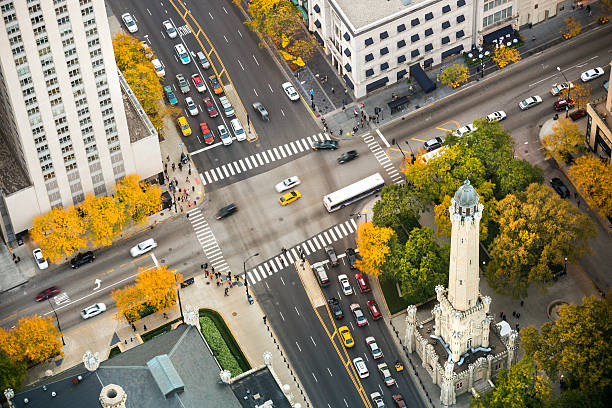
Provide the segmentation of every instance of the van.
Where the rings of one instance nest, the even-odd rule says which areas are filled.
[[[446,151],[446,147],[442,145],[442,147],[430,152],[424,154],[420,156],[419,157],[419,161],[420,160],[425,164],[426,164],[431,160],[435,158],[439,157]]]
[[[315,264],[312,266],[313,272],[314,274],[321,287],[324,287],[329,285],[329,279],[327,274],[322,264]]]
[[[240,119],[235,118],[230,121],[230,125],[238,141],[244,141],[246,138],[246,134],[239,120]]]
[[[205,55],[202,51],[200,51],[196,53],[198,60],[203,69],[208,69],[210,68],[210,64],[209,61]]]
[[[185,65],[190,63],[191,61],[190,57],[186,49],[183,44],[177,44],[174,46],[174,50],[176,55],[180,61],[181,63]]]
[[[151,62],[158,77],[164,77],[165,75],[165,70],[159,59],[153,59]]]
[[[234,110],[227,97],[228,96],[222,96],[218,98],[221,103],[226,117],[233,117],[235,114]]]

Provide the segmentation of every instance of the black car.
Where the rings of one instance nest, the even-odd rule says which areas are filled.
[[[232,214],[238,210],[238,207],[233,203],[232,203],[220,209],[217,214],[216,219],[219,220],[224,218]]]
[[[315,150],[336,150],[338,147],[338,142],[335,140],[325,140],[321,142],[314,142],[312,145],[312,149]]]
[[[561,179],[557,178],[553,178],[550,182],[553,189],[559,194],[561,198],[566,198],[570,196],[570,192],[568,188],[566,186]]]
[[[338,163],[342,164],[352,160],[358,157],[359,155],[356,150],[352,150],[343,154],[337,159]]]
[[[92,251],[88,251],[84,253],[78,253],[76,257],[71,260],[70,263],[72,268],[76,269],[85,264],[93,262],[95,260],[95,256]]]
[[[339,302],[337,298],[331,297],[328,301],[329,304],[332,311],[332,313],[335,319],[340,319],[344,317],[344,314],[339,304]]]
[[[325,251],[327,255],[330,262],[331,266],[338,266],[339,264],[338,258],[333,247],[331,246],[325,246]]]
[[[354,249],[352,248],[347,248],[345,251],[347,261],[350,268],[351,269],[355,269],[356,253]]]

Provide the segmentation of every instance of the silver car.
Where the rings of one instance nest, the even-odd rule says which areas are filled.
[[[86,308],[81,311],[81,315],[83,319],[87,319],[98,315],[106,311],[106,305],[103,303],[96,303]]]
[[[162,22],[162,24],[167,33],[168,37],[172,39],[177,37],[177,32],[175,28],[170,20],[166,20]]]
[[[275,190],[279,193],[280,193],[287,190],[292,188],[300,184],[301,183],[300,179],[296,176],[292,176],[282,181],[275,186]]]
[[[232,143],[232,138],[226,127],[223,125],[219,125],[218,128],[218,132],[220,136],[221,140],[224,145],[231,145]]]
[[[130,249],[130,253],[132,257],[136,257],[144,254],[148,252],[157,247],[157,244],[154,239],[146,239],[148,240],[142,242]]]
[[[183,75],[183,74],[178,73],[180,74],[176,74],[176,79],[179,85],[179,87],[182,93],[187,93],[191,90],[189,84]]]

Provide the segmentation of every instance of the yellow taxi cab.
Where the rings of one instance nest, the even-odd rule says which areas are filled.
[[[279,202],[282,206],[285,206],[295,201],[301,197],[301,193],[297,190],[293,190],[289,192],[280,197]]]
[[[185,117],[181,116],[177,120],[178,125],[180,128],[182,132],[183,136],[187,136],[191,135],[192,132],[190,127]]]
[[[354,340],[352,336],[348,327],[346,326],[342,326],[338,328],[338,332],[343,343],[346,348],[350,348],[354,347]]]

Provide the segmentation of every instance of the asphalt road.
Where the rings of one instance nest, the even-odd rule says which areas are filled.
[[[109,0],[109,4],[118,19],[125,12],[130,12],[137,22],[138,30],[134,35],[141,40],[147,41],[165,67],[166,75],[163,84],[172,86],[179,101],[178,107],[182,108],[193,132],[191,136],[183,138],[184,148],[191,153],[196,165],[200,172],[297,139],[318,134],[320,130],[302,101],[291,102],[284,93],[281,84],[289,80],[276,64],[265,49],[259,48],[257,39],[243,23],[243,17],[230,2],[220,7],[217,1],[208,0],[188,3],[190,15],[184,20],[177,10],[182,10],[181,4],[175,1],[159,2],[149,2]],[[207,78],[214,73],[213,67],[205,71],[195,61],[195,53],[202,50],[202,46],[224,84],[233,83],[257,133],[258,139],[254,142],[243,141],[227,146],[221,144],[217,130],[218,125],[223,124],[230,130],[229,119],[223,115],[218,98],[212,94]],[[183,43],[192,56],[192,63],[183,66],[174,55],[173,44]],[[209,146],[204,143],[200,136],[199,122],[207,122],[215,135],[215,143]],[[209,118],[203,110],[203,96],[211,96],[221,114],[216,118]],[[199,73],[207,82],[207,91],[201,94],[196,91],[190,78],[193,73]],[[270,114],[270,121],[264,122],[258,118],[251,105],[257,101],[262,102]],[[181,72],[189,82],[192,90],[187,94],[183,95],[179,89],[175,76]],[[198,106],[199,114],[192,118],[185,109],[184,97],[191,96]],[[171,40],[163,28],[161,22],[168,19],[172,21],[180,35]],[[246,173],[218,182],[212,189],[245,179]],[[198,32],[197,39],[186,23],[196,30],[195,20],[205,32]],[[277,161],[273,165],[279,165],[291,159]],[[247,129],[247,124],[242,121],[243,128]]]

